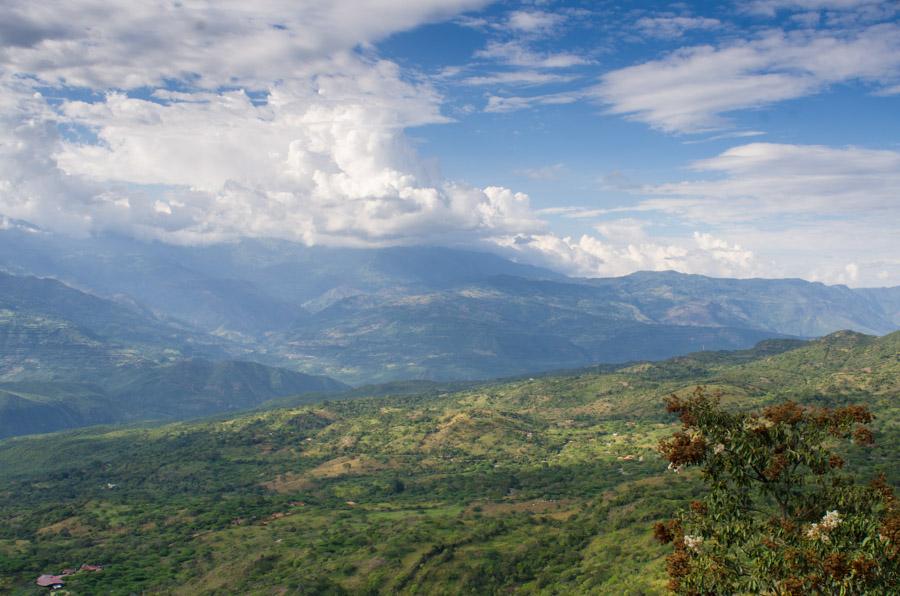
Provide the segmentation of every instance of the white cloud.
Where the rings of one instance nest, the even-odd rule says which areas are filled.
[[[483,49],[476,52],[476,57],[495,61],[510,65],[534,69],[563,69],[588,64],[590,60],[577,54],[569,52],[540,52],[532,50],[523,40],[511,40],[509,41],[492,41]]]
[[[818,92],[832,84],[856,80],[872,83],[888,84],[900,78],[900,25],[883,24],[852,32],[803,30],[789,33],[772,31],[757,39],[718,47],[700,46],[681,49],[661,59],[608,72],[591,92],[596,99],[607,105],[609,113],[623,115],[668,132],[695,132],[725,127],[730,123],[723,115],[736,110],[761,107],[777,102]]]
[[[643,36],[671,39],[680,37],[688,31],[695,30],[710,30],[722,27],[721,21],[712,18],[700,17],[672,16],[659,16],[655,17],[643,17],[634,24]]]
[[[597,215],[632,213],[653,221],[662,216],[667,223],[715,230],[715,236],[729,238],[729,245],[721,245],[700,233],[694,237],[699,249],[717,253],[717,261],[734,260],[734,270],[754,270],[744,252],[753,251],[755,260],[778,263],[778,268],[767,267],[759,273],[765,277],[786,276],[853,285],[882,285],[885,278],[878,275],[887,270],[892,280],[900,279],[900,263],[887,258],[900,254],[900,241],[896,223],[900,218],[900,152],[852,147],[841,148],[763,143],[754,143],[730,149],[715,157],[695,162],[691,168],[698,178],[644,187],[635,192],[650,196],[633,206],[607,209]]]
[[[631,218],[619,218],[619,219],[603,221],[594,225],[594,229],[611,242],[616,242],[630,244],[640,244],[649,242],[649,236],[647,231],[648,225],[647,221]]]
[[[576,239],[548,234],[522,235],[498,239],[498,244],[510,253],[534,262],[557,267],[573,275],[591,277],[624,275],[639,270],[675,270],[683,272],[732,277],[752,277],[767,269],[751,251],[708,234],[696,233],[689,239],[674,240],[666,243],[651,241],[639,233],[634,237],[626,234],[617,237],[613,234],[605,240],[586,234]],[[635,232],[633,220],[626,220],[624,226]],[[613,228],[622,223],[611,222],[605,225]]]
[[[685,144],[695,144],[713,141],[736,138],[747,138],[767,135],[764,131],[746,130],[744,131],[732,131],[713,135],[703,138],[687,140],[681,141]]]
[[[886,96],[893,95],[900,95],[900,84],[892,86],[879,90],[876,95]]]
[[[542,228],[529,209],[527,196],[496,187],[478,189],[443,181],[423,166],[401,131],[408,121],[440,120],[432,105],[397,79],[376,80],[380,93],[372,97],[352,98],[341,94],[344,82],[331,80],[320,86],[312,96],[304,89],[281,87],[273,91],[266,105],[255,105],[243,91],[213,94],[204,102],[177,102],[166,105],[113,93],[101,103],[68,102],[63,113],[71,121],[97,130],[101,143],[84,145],[61,142],[53,157],[64,174],[101,187],[117,188],[128,193],[128,206],[114,210],[113,219],[97,211],[93,199],[82,203],[68,199],[64,208],[102,227],[126,224],[152,228],[143,232],[176,242],[210,241],[239,236],[273,236],[310,243],[351,244],[415,242]],[[352,77],[356,85],[379,70],[366,68]],[[152,191],[133,192],[135,184]],[[12,215],[25,218],[30,214],[13,211]],[[46,211],[59,199],[49,198]]]
[[[241,236],[273,236],[311,243],[370,244],[434,241],[541,229],[543,225],[529,209],[527,196],[494,186],[480,189],[444,181],[418,157],[403,132],[409,126],[447,121],[440,113],[440,97],[428,84],[405,81],[396,64],[353,49],[395,31],[486,3],[482,0],[427,0],[410,4],[381,0],[350,2],[310,0],[287,9],[279,2],[259,3],[249,12],[236,3],[139,4],[78,1],[53,10],[34,3],[6,3],[0,10],[0,21],[18,23],[14,39],[5,31],[0,59],[0,213],[72,233],[111,229],[177,242],[206,242]],[[56,107],[32,89],[35,84],[83,85],[102,95],[91,102],[66,100]],[[58,125],[78,128],[97,141],[83,142],[61,135]],[[114,90],[147,85],[154,89],[147,100]],[[182,81],[176,92],[166,80]]]
[[[463,85],[478,86],[496,86],[500,85],[529,86],[571,82],[575,77],[556,73],[540,72],[532,70],[514,70],[467,77],[460,81]]]
[[[487,0],[419,0],[410,3],[391,0],[303,0],[288,4],[275,0],[257,0],[250,5],[240,0],[173,2],[141,2],[98,0],[77,0],[59,3],[42,3],[25,0],[6,0],[0,7],[0,23],[15,24],[2,30],[2,64],[13,71],[35,75],[43,81],[96,88],[129,88],[160,85],[165,79],[189,81],[192,86],[246,85],[263,88],[295,69],[316,71],[316,60],[427,22],[485,5]]]
[[[581,99],[581,94],[577,92],[560,92],[562,93],[544,94],[527,97],[521,96],[502,96],[492,95],[488,96],[486,105],[484,111],[490,113],[503,113],[512,112],[541,105],[565,105],[575,103]]]
[[[842,217],[846,218],[900,216],[900,152],[853,147],[835,148],[824,146],[763,143],[753,143],[732,148],[713,158],[695,162],[691,168],[697,172],[717,175],[714,179],[684,181],[643,188],[643,192],[665,198],[649,199],[640,205],[640,209],[656,209],[678,214],[699,221],[710,222],[759,221],[787,215],[821,218],[828,217]]]
[[[507,23],[507,27],[513,30],[528,33],[546,33],[557,28],[566,20],[564,15],[542,11],[536,11],[520,10],[510,13]]]

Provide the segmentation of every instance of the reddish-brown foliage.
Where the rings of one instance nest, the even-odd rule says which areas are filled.
[[[698,463],[703,460],[707,447],[706,441],[699,435],[692,435],[682,432],[677,432],[669,439],[664,439],[659,442],[659,450],[670,463],[674,466],[679,466]]]
[[[768,407],[763,410],[764,417],[775,423],[784,423],[790,425],[795,425],[804,419],[804,409],[795,402],[789,401],[784,403]]]
[[[827,574],[836,580],[840,581],[849,573],[849,567],[845,555],[838,553],[832,553],[827,556],[823,562],[823,568]]]
[[[853,438],[856,443],[860,445],[869,446],[874,444],[874,435],[871,430],[862,426],[858,426],[853,433]]]

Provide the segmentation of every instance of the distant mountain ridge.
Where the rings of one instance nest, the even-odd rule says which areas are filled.
[[[87,425],[157,419],[181,419],[253,407],[273,398],[346,389],[346,385],[328,378],[254,363],[227,359],[226,342],[158,319],[147,311],[87,294],[54,280],[0,274],[0,437],[51,431]]]
[[[249,240],[201,247],[175,246],[114,236],[74,239],[22,226],[0,230],[0,268],[21,275],[48,276],[134,308],[193,338],[188,347],[220,350],[219,357],[248,359],[358,384],[410,379],[441,381],[498,377],[608,362],[664,358],[700,349],[743,349],[767,337],[816,337],[844,328],[881,336],[900,327],[900,288],[857,289],[789,279],[721,279],[670,272],[642,272],[618,278],[570,278],[549,270],[516,263],[491,254],[436,247],[402,247],[375,249],[308,247],[281,241]]]
[[[0,438],[26,434],[42,433],[94,425],[159,420],[180,420],[250,409],[270,400],[290,396],[307,396],[293,399],[298,403],[320,398],[324,394],[345,390],[347,386],[327,377],[309,375],[250,362],[234,361],[212,362],[200,359],[187,359],[165,365],[129,367],[107,370],[106,375],[91,382],[87,378],[80,382],[58,382],[24,381],[0,383]]]

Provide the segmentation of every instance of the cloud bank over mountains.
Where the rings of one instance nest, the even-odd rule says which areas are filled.
[[[119,229],[173,242],[206,242],[246,236],[272,236],[310,243],[372,244],[539,229],[543,226],[529,211],[527,197],[498,187],[476,188],[445,181],[417,157],[403,132],[408,127],[447,121],[440,113],[440,98],[427,83],[405,81],[395,63],[380,59],[364,47],[387,34],[484,4],[471,0],[402,3],[372,1],[359,3],[307,2],[290,11],[284,3],[195,3],[141,5],[136,15],[132,3],[68,2],[69,13],[51,15],[31,2],[5,6],[4,21],[18,24],[3,53],[4,183],[2,209],[6,215],[76,232]],[[53,87],[83,88],[91,97],[53,102]]]
[[[753,247],[777,245],[790,252],[814,217],[827,216],[835,238],[847,238],[847,223],[868,226],[880,255],[891,254],[890,221],[897,221],[900,151],[775,142],[742,144],[691,164],[684,181],[635,185],[626,204],[590,210],[589,232],[561,235],[525,193],[497,184],[479,186],[444,178],[435,160],[422,157],[408,129],[453,122],[445,110],[447,88],[538,88],[532,95],[486,92],[484,112],[506,112],[578,102],[599,104],[608,116],[638,121],[665,133],[679,134],[730,127],[729,113],[819,92],[834,84],[861,81],[889,94],[900,74],[900,27],[868,21],[836,30],[770,31],[715,45],[693,45],[632,66],[609,70],[597,55],[551,44],[582,12],[525,5],[494,20],[471,16],[491,3],[486,0],[335,0],[132,3],[89,0],[43,3],[12,0],[0,6],[0,215],[76,235],[110,231],[176,243],[210,243],[245,237],[272,237],[312,244],[379,246],[394,244],[474,245],[579,275],[618,275],[641,269],[667,269],[726,276],[799,275],[827,281],[860,282],[861,249],[845,242],[841,258],[807,267],[805,263],[775,263]],[[431,75],[382,56],[376,44],[393,34],[449,19],[488,36],[471,58],[483,67],[476,73],[459,67],[457,77]],[[691,32],[725,28],[721,19],[666,14],[639,16],[632,25],[649,38],[679,39]],[[900,282],[900,264],[885,257],[861,268],[863,278]],[[565,163],[518,170],[531,179],[549,181],[568,174]],[[760,2],[753,10],[760,14],[815,9],[801,3]],[[770,222],[790,215],[794,233],[776,235]],[[659,232],[663,218],[679,223],[688,233]],[[582,85],[544,94],[543,85]],[[601,75],[585,78],[582,68],[603,68]],[[555,213],[571,220],[578,208]]]

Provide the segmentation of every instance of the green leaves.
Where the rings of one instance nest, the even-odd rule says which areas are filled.
[[[719,396],[711,396],[700,386],[688,398],[670,397],[666,401],[668,411],[678,415],[684,428],[660,442],[659,451],[676,471],[688,466],[699,466],[709,491],[666,526],[668,535],[657,527],[657,538],[669,537],[674,549],[668,560],[669,587],[677,593],[692,594],[769,591],[791,595],[825,591],[831,593],[878,594],[900,583],[900,559],[896,542],[900,511],[896,499],[884,480],[869,487],[859,486],[841,472],[844,460],[830,449],[836,439],[852,440],[860,445],[871,445],[874,437],[866,425],[874,419],[864,406],[850,406],[834,409],[808,408],[791,401],[765,408],[759,413],[728,412],[721,408]]]

